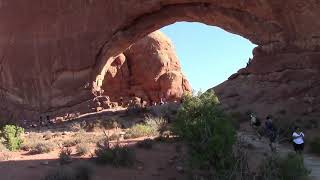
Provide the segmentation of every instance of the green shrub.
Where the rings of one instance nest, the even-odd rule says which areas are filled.
[[[146,139],[142,141],[139,141],[137,144],[137,145],[139,148],[148,149],[152,149],[154,142],[152,139]]]
[[[281,157],[274,155],[271,156],[266,159],[260,168],[260,171],[262,180],[267,180],[271,179],[280,180],[307,180],[310,173],[310,171],[305,167],[304,163],[303,156],[297,154],[291,153],[284,157]]]
[[[49,173],[49,174],[45,176],[44,180],[90,180],[92,176],[93,172],[93,170],[92,166],[87,163],[82,163],[80,164],[79,164],[73,168],[67,167],[62,167]]]
[[[6,147],[11,151],[14,151],[20,149],[21,145],[23,141],[22,142],[21,136],[24,132],[24,129],[20,127],[13,125],[6,125],[5,127],[4,125],[2,132],[2,136],[5,140]]]
[[[110,144],[107,142],[103,143],[105,144],[97,144],[97,149],[95,150],[96,158],[97,162],[101,164],[107,164],[112,165],[116,167],[120,167],[120,166],[124,167],[128,167],[133,166],[133,165],[135,161],[135,153],[133,149],[126,146],[121,146],[118,144],[117,143],[114,147],[110,147]]]
[[[54,144],[49,142],[40,142],[36,144],[33,146],[29,148],[31,148],[30,151],[31,154],[41,154],[48,153],[54,150]]]
[[[219,106],[219,102],[217,98],[213,93],[208,92],[194,96],[188,95],[183,98],[183,102],[181,107],[178,112],[176,121],[174,122],[173,129],[175,133],[185,141],[188,146],[191,168],[211,169],[213,168],[217,171],[223,171],[231,167],[232,163],[232,149],[236,139],[235,136],[235,130],[232,124],[230,117],[224,113]]]
[[[89,144],[85,143],[81,143],[76,146],[76,151],[80,156],[88,154],[90,152],[90,148]]]
[[[65,148],[61,149],[59,156],[60,165],[61,163],[62,165],[71,163],[72,159],[71,154],[72,154],[72,150],[69,148]]]
[[[310,148],[311,152],[316,153],[314,154],[319,154],[320,156],[320,137],[315,137],[315,139],[314,137],[310,143]]]

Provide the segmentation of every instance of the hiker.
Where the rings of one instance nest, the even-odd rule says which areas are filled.
[[[123,101],[123,97],[120,97],[119,103],[122,108],[124,105]],[[109,101],[110,101],[110,100],[109,99]]]
[[[251,114],[250,115],[250,125],[252,126],[259,127],[261,124],[261,122],[258,118],[257,119],[253,113]]]
[[[295,152],[301,154],[303,152],[304,148],[304,134],[299,127],[295,127],[295,129],[292,136],[293,140],[293,145]]]
[[[164,103],[163,98],[161,98],[160,101],[160,105],[163,105]]]
[[[261,124],[261,121],[257,118],[255,116],[252,112],[250,115],[250,124],[255,132],[256,134],[259,138],[260,140],[262,137],[262,136],[259,131],[259,128]]]
[[[266,133],[269,139],[269,145],[272,151],[275,151],[275,147],[273,145],[274,141],[275,143],[276,137],[276,130],[274,126],[273,122],[271,118],[271,116],[267,116],[266,119],[265,125],[266,129]]]

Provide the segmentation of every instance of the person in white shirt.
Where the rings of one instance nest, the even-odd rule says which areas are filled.
[[[296,153],[300,153],[301,154],[304,149],[304,134],[299,127],[295,127],[295,131],[294,131],[292,136],[293,140],[293,146]]]

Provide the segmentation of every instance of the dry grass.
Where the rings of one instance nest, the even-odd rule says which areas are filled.
[[[81,156],[86,155],[90,153],[90,148],[89,144],[85,143],[81,143],[76,146],[76,150],[77,154]]]
[[[32,147],[31,146],[30,153],[33,154],[41,154],[48,153],[54,150],[55,146],[56,145],[51,142],[40,142],[34,145],[36,146]]]
[[[4,144],[0,141],[0,152],[7,152],[8,150]]]
[[[68,139],[64,141],[63,140],[62,146],[65,147],[71,147],[75,146],[80,143],[81,143],[81,140],[77,138],[70,138],[72,139]]]
[[[145,123],[141,124],[137,124],[133,126],[127,131],[125,135],[125,139],[142,137],[151,136],[157,136],[161,134],[166,130],[167,122],[164,118],[160,117],[156,117],[149,116],[145,117]]]
[[[45,143],[45,140],[43,139],[41,134],[34,133],[30,133],[30,134],[25,137],[24,136],[24,140],[22,146],[21,150],[22,149],[26,151],[30,151],[36,147],[38,145],[36,144]]]
[[[69,148],[65,148],[61,149],[59,156],[60,165],[61,164],[67,164],[71,163],[72,159],[71,154],[72,154],[72,150]]]

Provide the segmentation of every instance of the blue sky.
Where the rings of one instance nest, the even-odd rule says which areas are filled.
[[[180,22],[159,29],[171,39],[175,47],[178,58],[179,57],[183,72],[187,77],[193,89],[197,91],[201,90],[204,91],[221,83],[226,80],[231,75],[239,70],[240,68],[245,67],[249,57],[252,57],[252,51],[255,46],[248,40],[237,35],[225,31],[217,27],[204,25],[200,23]]]

